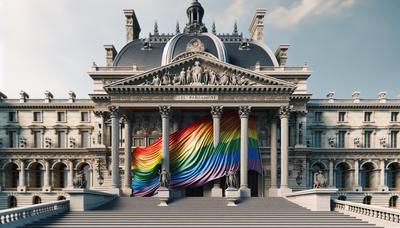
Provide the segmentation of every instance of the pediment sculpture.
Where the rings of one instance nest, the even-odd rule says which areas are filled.
[[[219,85],[233,86],[256,85],[257,83],[246,78],[244,74],[238,73],[234,73],[228,70],[222,70],[204,66],[199,61],[195,61],[193,65],[190,65],[186,67],[182,67],[179,73],[172,73],[169,71],[161,75],[155,75],[150,79],[146,78],[144,82],[139,85],[146,86],[169,86],[167,85],[182,86],[190,85],[194,86],[209,85],[221,86]]]

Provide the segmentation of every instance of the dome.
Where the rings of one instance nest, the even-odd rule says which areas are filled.
[[[162,57],[162,66],[170,63],[177,57],[184,53],[191,52],[205,52],[212,55],[219,60],[223,62],[227,62],[227,56],[224,44],[218,37],[213,34],[207,33],[201,33],[199,34],[196,33],[192,34],[179,34],[170,39],[166,45],[165,45]]]

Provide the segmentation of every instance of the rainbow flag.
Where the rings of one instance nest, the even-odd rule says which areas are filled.
[[[184,188],[189,186],[194,187],[201,186],[216,179],[223,177],[228,170],[239,171],[240,167],[240,119],[237,113],[231,112],[227,112],[222,115],[220,130],[220,143],[214,149],[213,142],[213,121],[211,115],[201,118],[180,131],[170,135],[170,162],[171,184],[171,188]],[[134,196],[150,196],[156,193],[159,186],[159,171],[161,164],[161,150],[162,140],[160,138],[151,145],[144,148],[136,148],[133,150],[132,169],[132,187],[134,191]],[[250,115],[249,122],[248,169],[261,173],[261,159],[258,150],[258,145],[256,129],[256,119]]]

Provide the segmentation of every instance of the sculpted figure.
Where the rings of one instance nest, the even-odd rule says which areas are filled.
[[[171,84],[171,80],[169,76],[169,72],[168,74],[164,74],[162,80],[162,85],[170,85]]]
[[[186,73],[184,68],[182,68],[182,72],[181,70],[179,77],[180,83],[180,85],[184,85],[188,84],[186,82]]]
[[[87,182],[84,174],[83,171],[79,171],[77,175],[75,177],[73,181],[73,184],[74,188],[79,188],[81,189],[86,188]]]
[[[238,84],[238,80],[237,75],[233,75],[231,79],[231,84],[233,85],[237,85]]]
[[[203,71],[202,66],[201,68],[200,63],[201,62],[197,61],[196,60],[195,65],[192,70],[192,75],[194,84],[195,83],[201,83],[202,79],[202,75]]]
[[[227,71],[225,71],[221,76],[220,81],[220,85],[228,85],[229,83],[229,78],[227,74]]]
[[[232,171],[227,171],[229,172],[225,172],[226,178],[226,185],[231,188],[237,188],[236,172]]]
[[[169,184],[169,174],[166,170],[165,168],[163,169],[162,170],[160,174],[160,186],[163,187],[168,188]]]
[[[153,80],[151,84],[152,85],[153,85],[157,86],[161,84],[160,79],[158,76],[153,76]]]
[[[239,80],[238,83],[240,85],[247,85],[249,81],[243,76],[245,75],[242,75]]]
[[[211,71],[209,75],[210,79],[209,77],[209,85],[215,85],[217,84],[217,80],[215,72],[212,70]]]
[[[313,188],[322,188],[326,187],[326,179],[322,173],[321,169],[320,171],[316,172],[314,175],[314,183]]]
[[[203,78],[203,82],[206,86],[208,84],[209,78],[209,71],[210,70],[206,69],[205,68]]]
[[[186,82],[187,84],[191,84],[192,82],[192,71],[190,67],[189,66],[186,72]]]
[[[173,80],[173,85],[180,85],[180,76],[178,75],[174,75]]]

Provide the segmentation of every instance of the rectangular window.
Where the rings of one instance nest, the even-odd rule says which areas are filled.
[[[82,148],[86,148],[89,147],[89,132],[87,131],[82,131],[81,134],[81,146]]]
[[[399,112],[391,112],[391,122],[397,122],[398,120],[398,116]]]
[[[33,121],[36,122],[41,122],[42,120],[41,112],[33,112]]]
[[[321,120],[322,112],[315,112],[314,115],[314,122],[318,122],[316,123],[321,122]]]
[[[65,119],[66,115],[65,112],[57,112],[57,121],[60,122],[66,122],[66,117]]]
[[[58,131],[57,134],[57,141],[58,139],[57,143],[58,142],[57,146],[60,148],[65,148],[66,146],[66,133],[63,131]]]
[[[367,148],[371,148],[371,139],[372,131],[365,131],[364,136],[364,147]]]
[[[364,122],[371,122],[372,120],[372,112],[365,112],[364,115]]]
[[[338,121],[341,122],[345,122],[345,118],[346,112],[339,112],[338,115]]]
[[[315,131],[314,134],[314,147],[317,148],[321,148],[322,131]]]
[[[9,122],[17,122],[17,113],[13,111],[9,112]]]
[[[81,112],[81,122],[89,122],[89,113],[87,112]]]
[[[9,147],[12,148],[16,148],[17,146],[17,141],[16,132],[14,131],[10,131],[8,132],[9,140]]]
[[[158,139],[156,138],[151,137],[148,139],[148,143],[150,143],[148,145],[154,144],[153,143]]]
[[[134,138],[134,146],[137,147],[144,147],[145,145],[145,139],[143,138]]]
[[[397,148],[397,143],[398,131],[391,131],[391,143],[390,141],[391,148]]]
[[[340,148],[344,148],[345,146],[345,139],[346,131],[339,131],[338,134],[338,140],[337,147]]]
[[[34,143],[33,147],[36,148],[41,148],[41,132],[39,131],[34,131],[33,133],[34,139]]]

